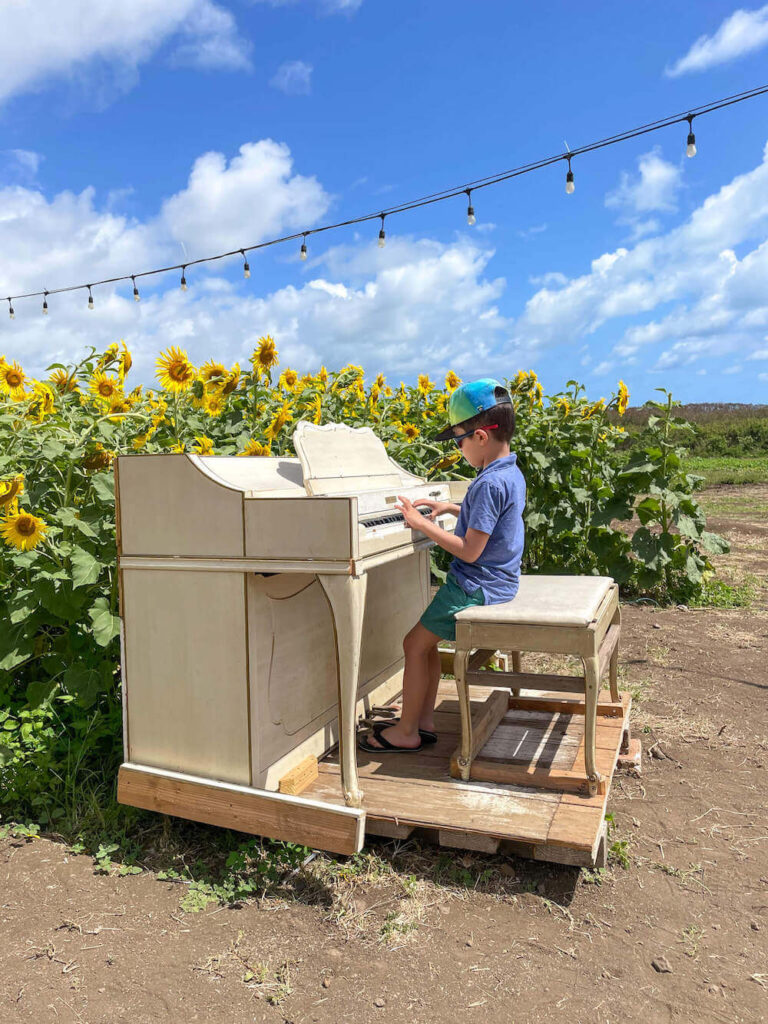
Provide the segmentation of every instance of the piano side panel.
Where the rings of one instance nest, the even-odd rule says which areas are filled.
[[[243,576],[240,572],[175,572],[171,570],[127,570],[123,570],[124,671],[126,675],[127,727],[130,749],[125,752],[126,761],[248,786],[250,777],[245,591]]]
[[[355,498],[304,498],[248,498],[245,502],[246,553],[247,557],[340,560],[347,561],[354,557],[357,540],[357,504]]]
[[[217,483],[200,471],[183,454],[155,455],[120,456],[118,476],[121,554],[136,556],[243,557],[244,551],[242,493]]]

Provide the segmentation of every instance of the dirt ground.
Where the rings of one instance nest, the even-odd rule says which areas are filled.
[[[613,818],[609,869],[595,872],[477,854],[447,853],[412,842],[375,844],[369,857],[340,862],[320,857],[305,869],[314,880],[276,897],[187,913],[179,906],[186,887],[156,878],[156,873],[95,875],[93,860],[51,840],[0,839],[0,1020],[100,1024],[157,1022],[223,1024],[356,1021],[611,1024],[622,1022],[760,1022],[768,1016],[768,486],[711,489],[705,496],[711,527],[730,536],[734,550],[720,560],[724,578],[754,586],[755,598],[748,608],[692,610],[626,605],[622,643],[622,686],[635,696],[633,728],[644,744],[642,776],[616,775],[608,806]]]

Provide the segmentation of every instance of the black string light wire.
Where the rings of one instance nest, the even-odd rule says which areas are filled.
[[[678,124],[687,122],[689,127],[686,155],[692,158],[696,151],[695,136],[692,129],[693,119],[763,95],[768,94],[768,85],[763,85],[633,128],[565,152],[405,202],[382,211],[365,215],[264,241],[253,245],[179,264],[157,268],[136,274],[113,277],[86,284],[74,285],[51,290],[20,294],[8,297],[11,318],[15,318],[11,299],[23,299],[88,289],[88,309],[94,309],[92,287],[132,280],[136,289],[135,278],[152,276],[175,270],[182,270],[181,289],[186,290],[185,271],[187,267],[216,261],[240,254],[245,258],[244,272],[246,277],[250,274],[245,253],[302,238],[301,259],[305,254],[307,236],[382,219],[377,244],[383,248],[387,242],[383,224],[385,217],[424,207],[465,194],[469,196],[468,221],[474,212],[471,202],[471,192],[481,188],[486,188],[556,164],[565,159],[569,166],[566,183],[568,194],[574,191],[573,174],[571,167],[571,158],[596,151]]]

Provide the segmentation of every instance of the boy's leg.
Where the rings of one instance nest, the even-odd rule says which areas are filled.
[[[441,673],[441,663],[437,643],[429,650],[429,686],[421,710],[418,728],[431,731],[435,731],[434,718],[434,713]]]
[[[405,658],[402,709],[399,723],[383,730],[380,734],[395,746],[418,747],[421,741],[418,730],[424,727],[420,719],[431,697],[433,710],[439,676],[439,658],[436,654],[439,637],[427,629],[419,622],[407,634],[403,643]],[[369,741],[374,747],[379,745],[375,736],[371,734]],[[435,657],[437,657],[438,677],[434,676]]]

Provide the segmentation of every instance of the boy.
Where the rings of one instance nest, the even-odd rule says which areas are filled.
[[[438,434],[434,440],[453,440],[466,460],[479,472],[468,489],[461,505],[420,499],[417,504],[431,507],[431,515],[424,517],[407,498],[401,497],[399,508],[409,526],[422,532],[454,556],[446,581],[404,641],[405,660],[401,718],[375,724],[372,731],[359,741],[360,748],[370,752],[399,752],[420,750],[423,744],[436,742],[434,709],[440,676],[439,639],[455,640],[455,613],[469,606],[509,601],[517,594],[524,539],[523,513],[526,490],[525,481],[509,445],[515,430],[515,414],[509,393],[497,380],[485,379],[459,386],[451,395],[448,405],[449,426]],[[433,519],[447,511],[459,517],[453,534],[442,529]]]

